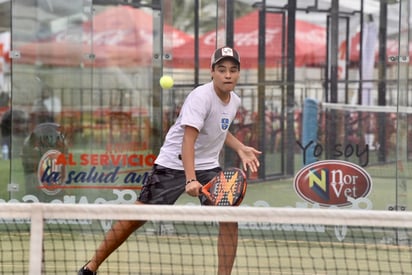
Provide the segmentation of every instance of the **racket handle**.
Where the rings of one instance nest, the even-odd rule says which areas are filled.
[[[210,194],[206,188],[205,186],[204,186],[200,188],[199,191],[199,195],[201,195],[205,196],[208,201],[211,202],[214,200],[212,199]]]

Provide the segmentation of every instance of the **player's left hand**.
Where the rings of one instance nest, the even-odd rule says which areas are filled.
[[[258,157],[262,152],[255,149],[255,148],[248,146],[242,146],[242,147],[238,152],[238,154],[242,162],[243,168],[246,170],[248,167],[252,173],[257,172],[258,168],[259,168],[260,164]]]

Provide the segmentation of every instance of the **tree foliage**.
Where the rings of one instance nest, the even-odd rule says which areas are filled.
[[[185,32],[194,34],[195,27],[194,20],[195,22],[194,1],[192,0],[172,0],[173,6],[172,10],[173,14],[173,26]],[[202,34],[212,30],[216,28],[217,24],[217,14],[224,15],[224,11],[220,10],[218,11],[218,6],[226,2],[222,0],[199,0],[199,33]],[[253,8],[249,5],[242,2],[233,0],[235,1],[234,8],[234,17],[236,18],[248,13],[252,11]]]

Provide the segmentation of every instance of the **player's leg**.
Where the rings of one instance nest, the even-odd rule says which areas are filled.
[[[218,248],[218,275],[230,275],[233,267],[234,262],[236,255],[238,243],[238,223],[222,222],[219,225]]]
[[[136,204],[174,204],[177,199],[185,191],[185,176],[183,171],[179,171],[155,165],[152,170],[140,193],[139,198]],[[114,251],[136,230],[146,223],[146,221],[135,221],[128,220],[124,221],[117,221],[107,233],[103,241],[96,250],[94,255],[90,261],[77,273],[80,275],[85,275],[94,274],[106,258]]]
[[[231,273],[236,255],[238,242],[238,224],[225,222],[219,224],[218,247],[218,275],[230,275]],[[202,171],[197,171],[196,176],[200,183],[205,184],[211,180],[215,175],[221,171],[220,167],[214,169]],[[202,205],[207,204],[207,200],[204,196],[200,196],[199,198]]]
[[[94,255],[92,259],[82,268],[93,272],[96,272],[99,267],[109,255],[117,249],[129,237],[132,233],[143,225],[144,225],[146,221],[123,220],[125,221],[117,221],[112,227],[106,234],[104,239],[96,250]],[[136,204],[143,204],[140,202],[136,202]]]

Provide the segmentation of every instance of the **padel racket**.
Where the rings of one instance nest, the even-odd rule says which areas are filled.
[[[219,173],[210,181],[206,184],[200,189],[200,193],[204,195],[207,199],[209,205],[226,206],[238,206],[242,201],[244,197],[246,191],[247,185],[246,176],[242,169],[235,168],[229,168],[224,170]]]

